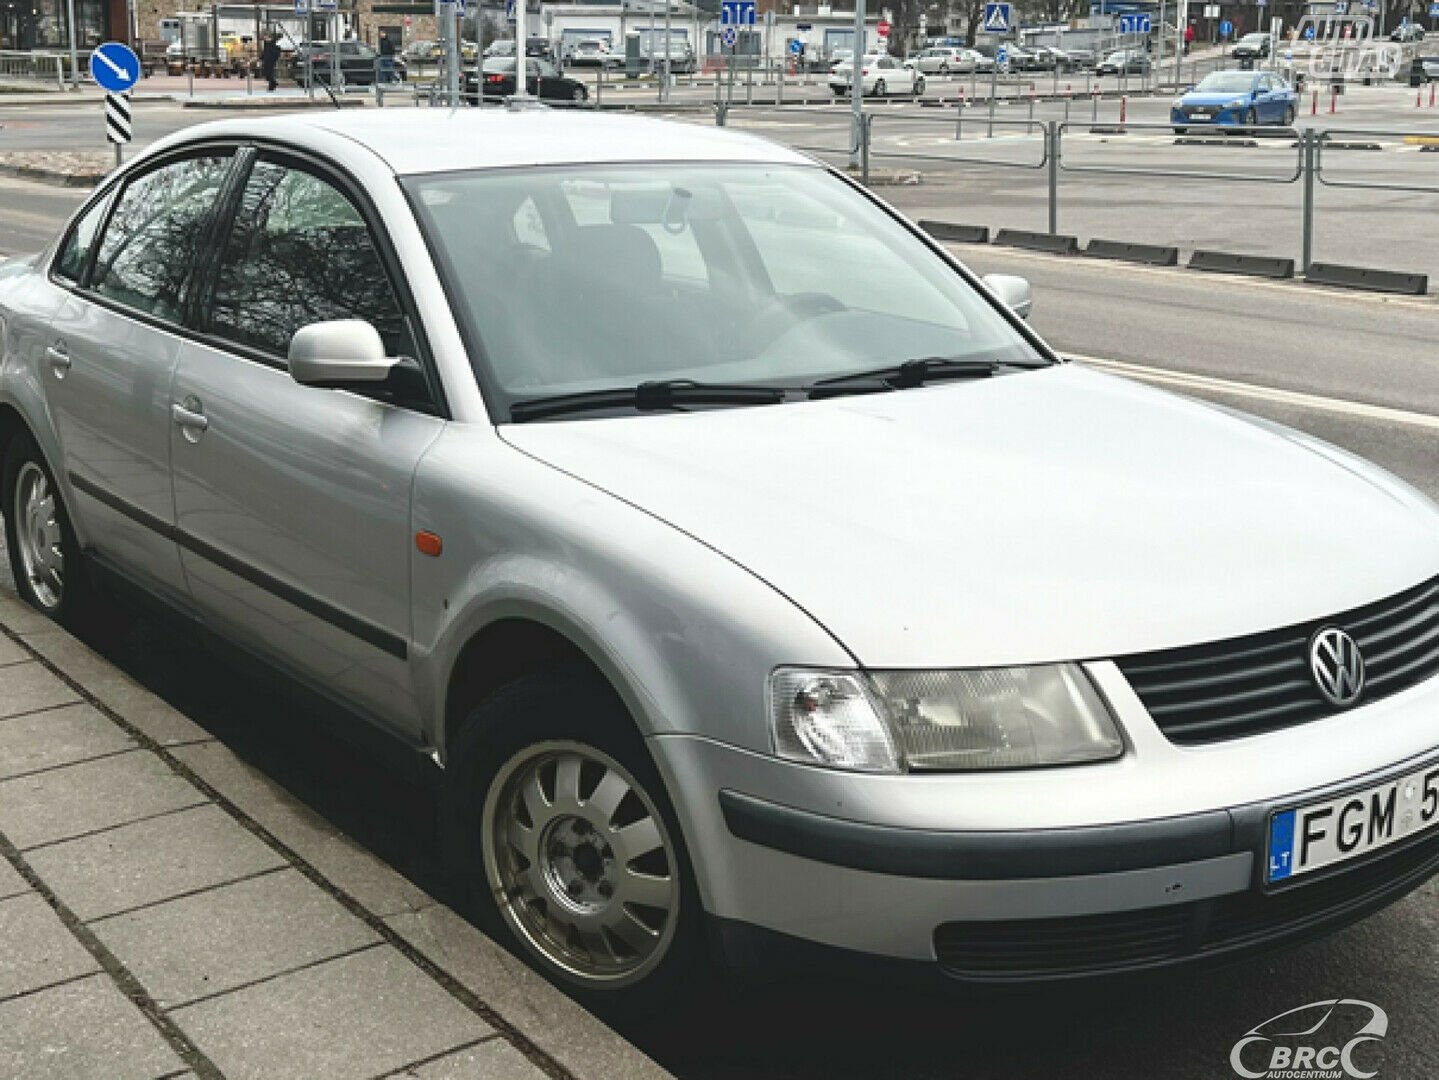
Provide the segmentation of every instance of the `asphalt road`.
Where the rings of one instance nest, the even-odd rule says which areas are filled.
[[[686,1080],[941,1080],[960,1076],[1206,1080],[1228,1076],[1232,1043],[1267,1018],[1315,1000],[1348,997],[1373,1001],[1390,1014],[1381,1078],[1426,1078],[1439,1072],[1439,884],[1432,883],[1397,906],[1325,941],[1225,970],[1035,992],[966,994],[830,979],[753,985],[700,980],[694,999],[669,1016],[620,1022],[624,1033]],[[1186,391],[1278,419],[1368,455],[1439,498],[1439,310],[1431,300],[1405,300],[1038,256],[986,247],[957,249],[978,270],[1024,273],[1036,284],[1035,324],[1061,351],[1118,362],[1158,382],[1200,380]],[[90,638],[102,652],[208,728],[331,821],[437,895],[447,896],[430,823],[433,795],[340,741],[284,693],[248,681],[200,651],[171,625],[147,616],[98,628]],[[26,185],[0,188],[0,251],[11,251],[74,200]]]

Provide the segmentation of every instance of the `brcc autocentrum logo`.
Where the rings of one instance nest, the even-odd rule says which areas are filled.
[[[1332,999],[1307,1004],[1275,1016],[1254,1027],[1233,1045],[1229,1061],[1235,1073],[1247,1080],[1370,1080],[1378,1075],[1378,1053],[1376,1046],[1387,1034],[1388,1018],[1382,1007],[1358,999]]]

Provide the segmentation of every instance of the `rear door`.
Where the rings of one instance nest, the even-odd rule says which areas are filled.
[[[64,465],[88,544],[118,568],[165,596],[181,600],[185,593],[173,532],[174,512],[169,480],[170,383],[183,337],[195,266],[200,262],[214,224],[214,212],[234,160],[232,148],[210,148],[172,156],[127,179],[102,226],[99,214],[83,217],[55,269],[55,278],[73,293],[53,325],[53,340],[47,344],[47,393],[63,450]],[[97,228],[99,238],[86,242],[82,231]]]
[[[197,340],[182,346],[174,382],[173,399],[189,419],[170,426],[175,508],[190,594],[202,617],[242,644],[396,730],[417,738],[420,731],[409,666],[410,612],[411,480],[421,456],[444,427],[437,394],[402,400],[380,389],[374,396],[302,386],[290,379],[286,359],[290,338],[303,326],[334,319],[362,318],[377,327],[391,355],[425,359],[417,320],[376,217],[361,193],[321,164],[305,159],[264,152],[253,163],[239,190],[233,223],[222,236]]]

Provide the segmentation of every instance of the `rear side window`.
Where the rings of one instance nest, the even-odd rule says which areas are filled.
[[[60,276],[76,283],[81,281],[92,251],[96,235],[110,201],[108,197],[99,200],[82,215],[71,231],[59,258],[55,264],[55,272]]]
[[[95,294],[166,320],[179,320],[184,288],[231,162],[228,155],[191,158],[165,165],[138,178],[124,190],[103,236],[90,284]]]
[[[211,310],[210,329],[228,340],[284,358],[294,332],[315,322],[356,318],[370,322],[379,332],[390,356],[417,356],[409,328],[377,248],[363,217],[347,196],[330,183],[308,172],[262,160],[253,167],[224,253]]]

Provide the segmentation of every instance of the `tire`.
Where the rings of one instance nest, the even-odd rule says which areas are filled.
[[[873,96],[878,97],[884,97],[886,93],[886,87],[883,79],[877,79],[873,92]]]
[[[703,912],[675,812],[651,756],[620,699],[598,674],[569,667],[537,672],[506,685],[473,710],[451,747],[442,805],[445,848],[478,925],[590,1008],[652,1014],[679,999],[707,962]]]
[[[576,85],[572,90],[571,97],[571,101],[577,105],[584,103],[587,99],[588,95],[585,87],[581,85]]]
[[[913,96],[918,97],[923,94],[926,87],[925,80],[921,77],[915,79],[912,92]]]
[[[941,63],[938,74],[943,77],[948,77],[950,74],[950,69],[947,63]]]
[[[1251,106],[1244,115],[1244,126],[1248,128],[1255,128],[1258,124],[1258,118],[1256,110]]]
[[[84,569],[82,554],[67,511],[49,465],[28,432],[17,433],[6,449],[0,479],[7,551],[20,598],[51,619],[73,628],[92,608],[92,592]]]
[[[1185,127],[1176,126],[1172,129],[1175,134],[1180,136],[1188,134],[1189,128]]]
[[[1297,111],[1294,105],[1287,106],[1280,126],[1286,128],[1292,127],[1296,121]]]

